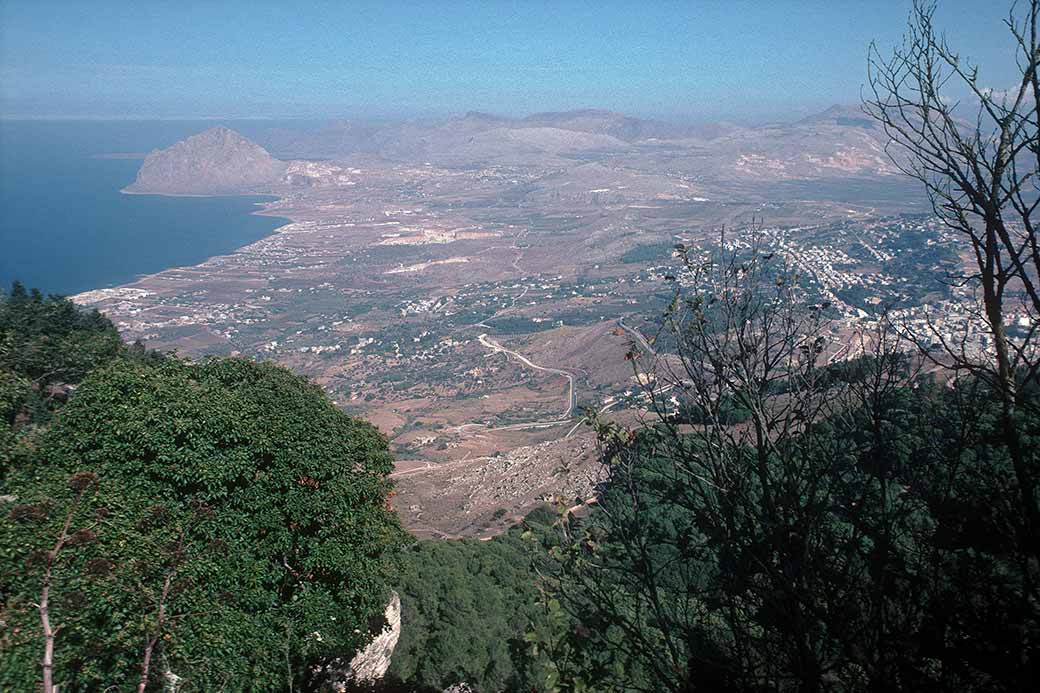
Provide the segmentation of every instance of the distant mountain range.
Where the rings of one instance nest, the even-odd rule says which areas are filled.
[[[856,108],[836,107],[793,123],[746,127],[729,124],[688,125],[636,118],[601,110],[538,113],[518,119],[477,112],[439,122],[336,122],[310,129],[273,128],[257,135],[258,144],[224,127],[215,128],[148,155],[134,184],[126,191],[195,194],[268,191],[283,184],[321,184],[321,173],[299,174],[301,163],[291,164],[289,160],[323,160],[331,163],[325,170],[333,182],[343,179],[343,167],[365,158],[466,168],[485,166],[568,166],[593,160],[641,170],[675,170],[697,178],[704,177],[725,181],[777,181],[886,175],[896,172],[884,151],[885,136],[881,128]]]
[[[430,123],[412,122],[371,123],[348,121],[336,122],[309,132],[287,129],[271,130],[261,142],[281,156],[292,158],[335,158],[353,154],[374,154],[389,158],[411,159],[425,155],[436,157],[455,151],[461,145],[471,145],[469,138],[480,137],[478,144],[488,145],[499,139],[508,148],[510,142],[514,148],[532,147],[552,150],[597,147],[623,147],[627,144],[656,139],[671,140],[691,138],[709,139],[740,129],[728,124],[687,125],[631,117],[604,110],[584,109],[575,111],[536,113],[523,118],[513,118],[480,112],[470,112],[460,117]],[[568,137],[549,131],[564,131],[610,139],[595,139],[573,135]],[[536,131],[518,135],[515,131]],[[473,150],[468,146],[464,146],[464,151]]]

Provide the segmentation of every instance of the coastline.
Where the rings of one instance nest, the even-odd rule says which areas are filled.
[[[156,277],[168,271],[187,270],[205,265],[215,259],[231,257],[250,247],[271,237],[284,232],[298,222],[292,219],[261,208],[248,213],[252,215],[281,219],[287,222],[276,227],[262,237],[228,251],[208,256],[198,262],[187,264],[172,265],[152,272],[138,274],[129,281],[119,283],[112,286],[93,288],[66,296],[73,302],[84,306],[125,293],[137,296],[151,294],[149,290],[134,288],[139,283]],[[167,197],[227,197],[219,195],[160,195]],[[124,194],[137,195],[147,195],[152,193],[137,193],[131,192]],[[276,197],[272,204],[280,202],[282,198]],[[258,206],[266,203],[258,202],[254,204]],[[236,196],[252,196],[247,194],[235,195]]]
[[[227,192],[205,193],[175,193],[132,190],[130,185],[120,189],[118,193],[128,195],[170,197],[177,198],[181,197],[188,198],[209,198],[232,197],[274,197],[276,202],[284,199],[273,193],[255,192]]]
[[[71,301],[80,305],[88,306],[105,299],[120,296],[141,296],[151,294],[149,290],[134,288],[141,282],[157,277],[165,272],[177,270],[187,270],[205,265],[215,259],[230,257],[255,244],[283,232],[297,222],[290,218],[270,210],[267,205],[275,205],[286,199],[275,194],[246,192],[222,194],[192,194],[158,193],[131,190],[122,187],[120,194],[139,196],[154,196],[172,198],[203,198],[264,197],[272,199],[252,202],[255,209],[248,211],[249,215],[282,220],[286,223],[277,226],[261,237],[227,251],[207,256],[197,262],[172,265],[154,271],[137,274],[129,280],[116,283],[110,286],[104,286],[87,289],[67,296]]]
[[[135,286],[143,282],[156,278],[164,273],[172,271],[183,271],[202,267],[216,259],[229,258],[254,245],[286,231],[299,222],[279,215],[266,213],[261,209],[249,214],[283,219],[287,222],[275,228],[268,234],[251,242],[233,249],[228,252],[211,255],[198,262],[192,264],[172,265],[153,272],[139,274],[129,281],[106,287],[95,288],[69,295],[68,299],[82,306],[96,307],[96,303],[109,298],[120,297],[138,297],[150,295],[155,292]]]
[[[277,208],[286,191],[270,191],[268,184],[198,188],[171,195],[134,183],[142,161],[159,144],[198,130],[197,123],[162,124],[144,123],[133,128],[110,123],[56,125],[5,121],[2,164],[11,175],[0,196],[5,204],[5,225],[0,231],[5,251],[0,257],[0,284],[16,279],[47,292],[71,295],[129,284],[168,268],[193,266],[215,256],[225,255],[274,233],[290,222]],[[178,202],[162,199],[171,197],[201,198]]]

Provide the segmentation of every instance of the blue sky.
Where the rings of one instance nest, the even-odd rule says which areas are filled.
[[[481,110],[514,115],[595,106],[641,116],[749,122],[800,117],[836,103],[857,103],[865,75],[865,55],[871,38],[888,47],[900,40],[910,0],[735,0],[599,2],[421,2],[305,2],[154,0],[0,0],[0,116],[15,117],[422,117]],[[1001,0],[941,0],[939,18],[954,44],[987,67],[982,76],[999,89],[1010,79],[1010,50],[1001,22],[1009,4]]]

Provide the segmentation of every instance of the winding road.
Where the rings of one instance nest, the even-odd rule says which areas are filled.
[[[496,352],[501,352],[513,357],[532,369],[556,374],[565,377],[568,382],[567,407],[559,419],[549,422],[537,422],[526,424],[517,424],[502,428],[545,427],[569,422],[573,417],[573,412],[576,406],[576,395],[573,375],[569,372],[564,370],[542,366],[531,361],[526,357],[519,353],[504,347],[492,339],[486,333],[478,336],[478,339],[482,345]]]

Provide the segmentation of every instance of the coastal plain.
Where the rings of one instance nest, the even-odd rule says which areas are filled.
[[[267,238],[197,265],[166,270],[118,287],[87,292],[74,299],[108,314],[126,338],[193,357],[233,354],[273,360],[311,378],[340,408],[370,420],[387,435],[397,459],[395,504],[409,530],[426,537],[491,536],[542,502],[572,507],[592,497],[598,473],[594,432],[581,421],[589,410],[625,420],[639,418],[646,404],[628,352],[651,349],[658,318],[672,299],[676,243],[710,252],[728,228],[730,244],[753,222],[761,226],[768,243],[802,270],[808,291],[833,305],[836,344],[876,317],[882,307],[896,306],[912,318],[927,303],[945,303],[951,320],[958,304],[949,286],[919,284],[959,262],[910,182],[896,175],[871,124],[840,108],[788,126],[681,131],[601,112],[548,114],[517,121],[472,114],[446,124],[364,130],[342,126],[304,135],[273,131],[262,141],[274,164],[223,131],[183,149],[180,156],[202,158],[213,140],[237,149],[246,163],[262,159],[271,178],[240,185],[238,192],[274,195],[258,212],[290,220]],[[134,192],[175,192],[176,178],[152,177]],[[235,176],[220,175],[223,193]]]

